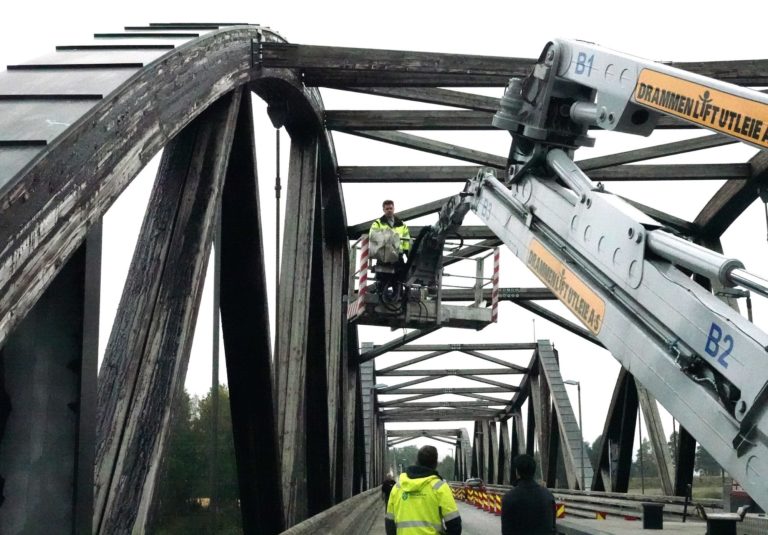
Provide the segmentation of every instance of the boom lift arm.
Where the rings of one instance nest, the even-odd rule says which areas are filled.
[[[476,214],[526,264],[640,382],[672,413],[764,509],[768,507],[768,336],[682,272],[677,265],[730,286],[740,285],[768,296],[768,282],[745,271],[741,263],[684,240],[663,229],[661,225],[592,182],[572,161],[573,150],[593,142],[587,135],[588,126],[644,135],[651,133],[660,112],[718,131],[761,148],[768,146],[768,98],[763,94],[651,62],[610,51],[588,43],[558,40],[548,44],[529,77],[511,80],[493,124],[510,132],[513,138],[508,167],[509,183],[502,183],[489,171],[481,171],[452,203],[462,212],[468,203]]]

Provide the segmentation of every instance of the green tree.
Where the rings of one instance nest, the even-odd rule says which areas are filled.
[[[451,481],[454,477],[454,470],[455,462],[454,458],[450,455],[446,455],[438,464],[437,471],[446,479]]]
[[[180,395],[173,412],[170,434],[163,462],[163,470],[157,497],[159,501],[154,521],[155,528],[152,532],[161,535],[179,535],[191,533],[241,534],[242,530],[238,499],[239,495],[228,390],[224,385],[218,388],[219,402],[216,453],[212,456],[210,452],[213,411],[213,388],[201,399],[193,398],[185,391]],[[212,494],[209,476],[212,458],[216,460],[217,489]],[[213,495],[218,497],[214,507],[204,506]]]
[[[232,504],[236,502],[239,496],[236,464],[228,388],[221,384],[219,388],[218,419],[218,434],[215,447],[216,451],[215,459],[217,486],[215,494],[221,502]],[[200,477],[206,482],[200,496],[210,496],[211,492],[208,483],[208,476],[211,465],[211,459],[209,453],[213,411],[213,389],[198,403],[196,418],[192,422],[192,428],[203,461],[199,467]]]
[[[636,453],[630,472],[633,477],[639,477],[641,474],[641,467],[640,454],[642,453],[643,476],[647,477],[657,477],[659,473],[658,467],[651,443],[648,439],[644,438]]]
[[[190,490],[199,486],[199,472],[197,468],[202,461],[194,432],[191,427],[194,403],[187,392],[183,391],[177,402],[177,406],[172,416],[169,440],[166,451],[164,470],[158,494],[158,516],[161,522],[189,509],[191,495]]]
[[[713,457],[699,444],[697,447],[695,455],[695,469],[703,475],[713,476],[721,474],[721,467]]]
[[[398,475],[400,470],[404,470],[409,466],[415,464],[418,451],[418,447],[411,445],[402,447],[389,449],[389,459],[388,466],[393,466],[396,476]]]

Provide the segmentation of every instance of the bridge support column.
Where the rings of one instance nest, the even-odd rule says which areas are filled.
[[[253,134],[251,97],[249,92],[244,91],[222,197],[221,266],[221,318],[230,396],[230,403],[244,533],[272,535],[283,531],[281,487],[274,483],[280,480],[278,443],[276,434],[271,366],[271,354],[267,292],[255,149]]]
[[[619,492],[627,492],[629,481],[631,464],[633,455],[634,433],[637,419],[638,401],[638,395],[634,380],[631,374],[622,368],[619,373],[604,428],[592,490]]]
[[[93,462],[95,447],[95,424],[101,246],[101,224],[96,224],[91,229],[86,240],[64,266],[34,306],[8,337],[0,354],[0,482],[3,498],[0,510],[0,533],[17,533],[32,525],[37,532],[91,533],[93,508]]]
[[[504,420],[500,422],[499,443],[499,448],[497,468],[498,472],[497,477],[498,484],[505,485],[510,485],[510,468],[513,455],[510,446],[510,435],[508,423],[508,420]]]
[[[168,434],[172,400],[183,386],[210,249],[241,98],[241,90],[236,90],[220,99],[181,132],[166,148],[141,231],[101,370],[98,392],[98,436],[94,532],[119,533],[145,530],[166,438]]]

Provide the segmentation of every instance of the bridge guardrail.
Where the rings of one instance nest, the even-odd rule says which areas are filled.
[[[355,535],[368,535],[376,521],[383,522],[385,510],[381,495],[381,486],[376,487],[356,495],[284,531],[281,535],[332,535],[336,534]]]
[[[660,503],[665,505],[664,516],[668,519],[680,520],[683,514],[685,498],[676,496],[659,496],[588,491],[584,492],[565,489],[552,489],[558,508],[558,518],[569,516],[595,519],[597,515],[622,517],[629,520],[642,519],[642,503]],[[464,489],[463,484],[458,482],[451,482],[451,486],[455,497],[484,510],[496,514],[500,514],[500,498],[513,486],[495,485],[486,485],[484,492],[473,489]],[[695,504],[700,504],[709,512],[717,512],[722,510],[721,501],[714,499],[697,499],[689,501],[687,513],[688,518],[698,519],[695,513]]]

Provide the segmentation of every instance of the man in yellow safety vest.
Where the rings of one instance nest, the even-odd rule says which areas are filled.
[[[418,452],[416,465],[408,467],[405,473],[401,474],[389,497],[385,519],[386,535],[434,535],[438,534],[461,535],[462,525],[460,515],[450,487],[436,470],[438,459],[437,449],[432,446],[423,446]]]
[[[399,218],[395,214],[394,202],[391,200],[385,200],[382,205],[384,214],[380,218],[373,221],[369,231],[369,235],[384,229],[392,229],[400,238],[400,254],[409,254],[411,245],[410,240],[410,233],[406,224]]]

